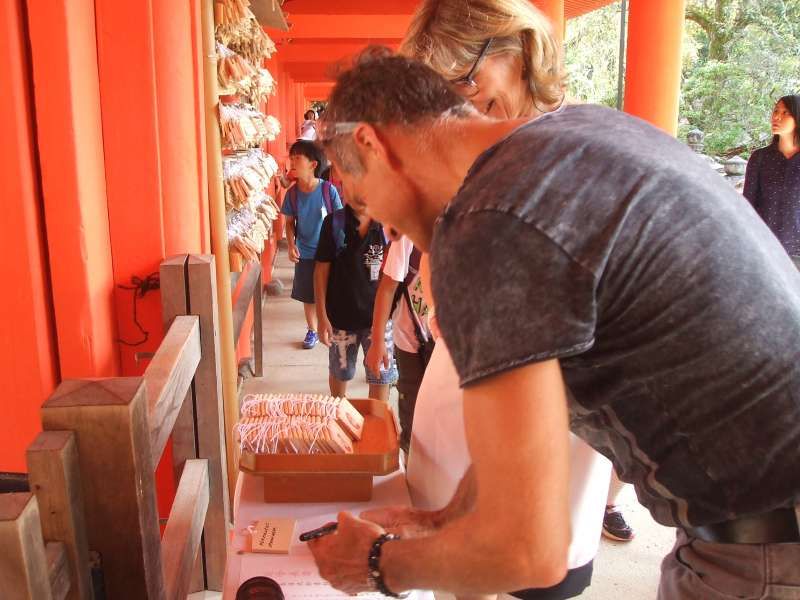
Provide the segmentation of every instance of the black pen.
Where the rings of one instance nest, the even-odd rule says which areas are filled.
[[[299,541],[305,542],[330,534],[336,531],[339,523],[332,523],[303,533],[299,537]]]

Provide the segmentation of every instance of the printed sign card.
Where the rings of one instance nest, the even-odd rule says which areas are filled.
[[[252,552],[256,553],[277,554],[288,554],[291,545],[293,540],[296,522],[296,519],[267,517],[259,520],[252,530]]]

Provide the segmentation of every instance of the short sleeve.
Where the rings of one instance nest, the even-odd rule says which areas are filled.
[[[297,194],[293,187],[297,185],[296,183],[286,190],[281,208],[281,213],[287,216],[296,217],[293,208],[290,198],[293,194]]]
[[[322,224],[315,257],[315,261],[329,263],[334,261],[336,254],[336,249],[332,233],[332,215],[327,215]]]
[[[383,270],[383,273],[396,282],[400,282],[404,281],[408,273],[410,256],[413,246],[412,242],[404,236],[390,244]]]
[[[536,227],[508,213],[486,210],[444,220],[435,233],[432,249],[432,284],[440,327],[450,350],[463,387],[483,378],[531,363],[578,354],[590,348],[594,342],[596,319],[595,277]]]
[[[331,200],[335,210],[338,210],[344,208],[341,198],[337,189],[335,185],[331,184],[330,188],[331,196]]]

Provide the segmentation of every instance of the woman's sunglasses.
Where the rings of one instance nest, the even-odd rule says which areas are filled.
[[[457,90],[459,94],[465,97],[474,97],[478,92],[478,87],[474,79],[475,74],[485,58],[494,38],[489,38],[484,44],[474,63],[467,74],[450,82]]]

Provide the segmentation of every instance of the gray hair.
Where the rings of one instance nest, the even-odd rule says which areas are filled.
[[[339,75],[322,120],[319,132],[319,141],[327,153],[345,173],[358,174],[363,173],[363,166],[350,134],[359,122],[378,126],[397,125],[410,127],[467,117],[476,114],[471,104],[452,90],[448,82],[429,67],[408,57],[393,55],[386,48],[370,47],[359,55],[353,67]]]

